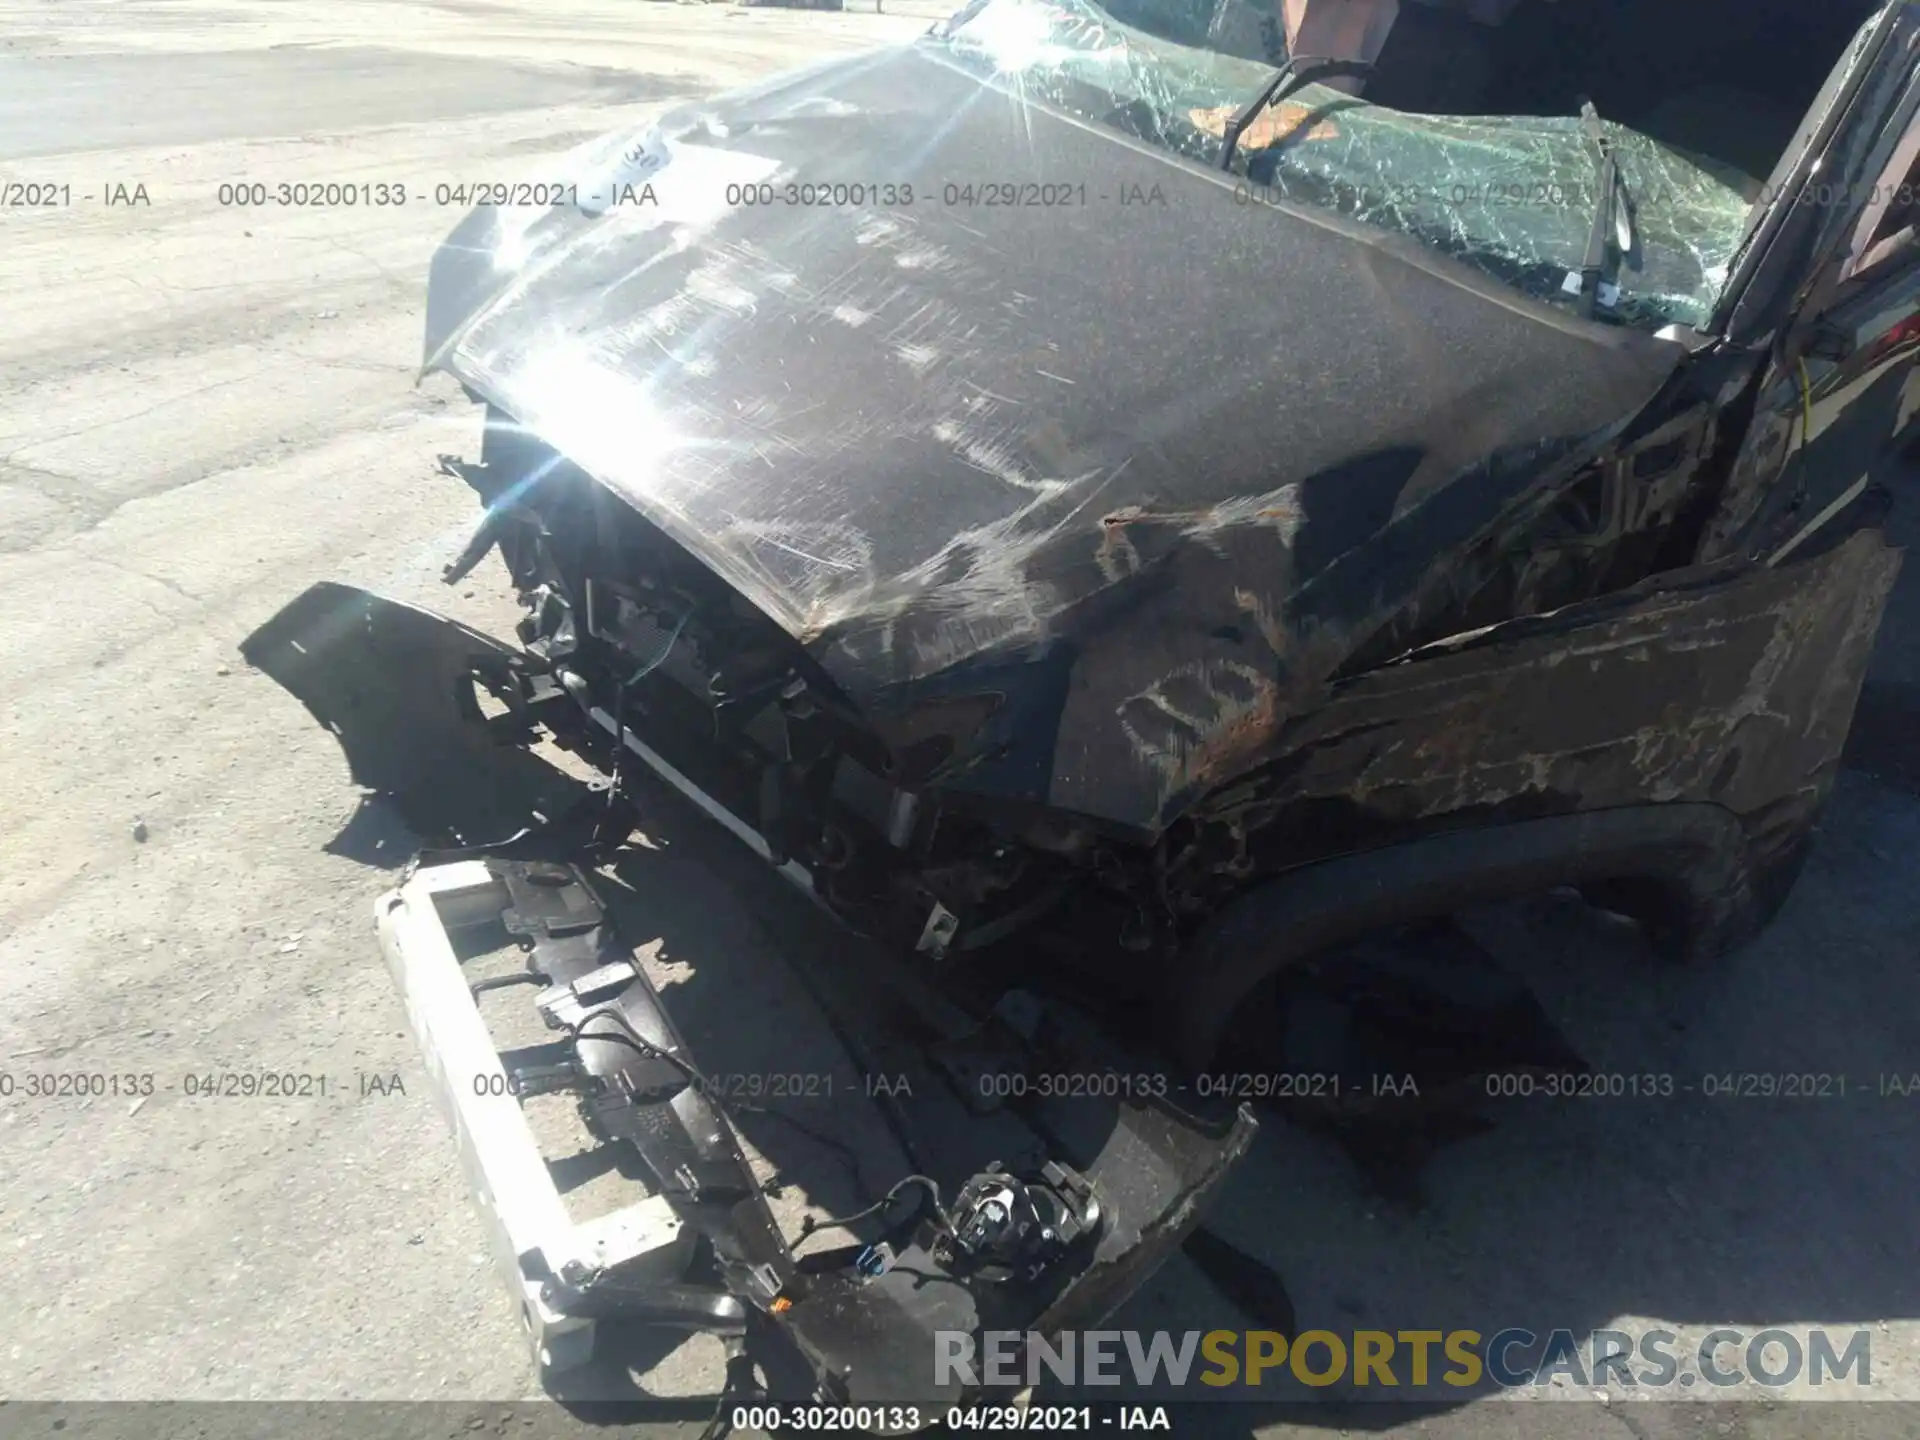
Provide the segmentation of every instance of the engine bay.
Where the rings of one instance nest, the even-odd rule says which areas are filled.
[[[939,786],[982,749],[995,706],[992,696],[923,705],[876,720],[855,707],[804,649],[642,516],[496,409],[488,409],[481,465],[463,471],[490,508],[473,545],[448,571],[453,579],[497,541],[525,610],[518,636],[529,653],[553,668],[541,695],[570,698],[608,733],[661,758],[732,816],[747,818],[755,846],[854,929],[939,959],[951,949],[982,949],[1010,937],[1054,908],[1072,878],[1105,880],[1121,895],[1133,891],[1139,865],[1066,816],[972,804]],[[496,699],[517,710],[527,705],[526,679]],[[627,748],[615,745],[609,785],[619,791]]]

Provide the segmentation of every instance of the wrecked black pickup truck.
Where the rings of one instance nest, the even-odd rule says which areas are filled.
[[[486,509],[450,580],[498,551],[525,607],[516,649],[469,638],[467,673],[507,727],[589,735],[616,794],[651,771],[962,1008],[1028,1043],[1044,1010],[1191,1076],[1255,1055],[1285,1069],[1285,976],[1478,902],[1558,889],[1635,923],[1661,952],[1705,957],[1746,937],[1783,901],[1831,783],[1898,557],[1882,537],[1891,459],[1908,438],[1920,341],[1920,11],[1910,4],[1539,0],[1392,7],[1349,54],[1290,55],[1279,12],[1071,0],[980,0],[912,44],[785,76],[576,151],[571,204],[473,212],[433,260],[425,357],[485,408],[478,461],[461,467]],[[722,1251],[726,1294],[672,1302],[725,1328],[746,1309],[792,1329],[830,1393],[870,1400],[911,1393],[930,1329],[1061,1323],[1114,1304],[1183,1232],[1248,1139],[1250,1121],[1121,1103],[1078,1149],[1056,1130],[1036,1168],[975,1173],[951,1205],[920,1178],[880,1206],[890,1238],[829,1275],[801,1276],[737,1184],[698,1173],[732,1164],[661,1010],[602,938],[600,910],[576,871],[471,855],[453,887],[529,942],[563,1081],[587,1085],[604,1129],[694,1157],[658,1162],[682,1221]],[[610,1302],[584,1260],[538,1274],[508,1257],[554,1319]],[[962,1276],[937,1307],[900,1274]],[[681,1085],[672,1127],[635,1119]]]

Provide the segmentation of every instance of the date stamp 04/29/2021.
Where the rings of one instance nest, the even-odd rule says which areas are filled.
[[[1920,1073],[1789,1070],[1652,1071],[1542,1070],[1490,1070],[1467,1090],[1493,1101],[1784,1101],[1865,1102],[1920,1098]],[[406,1078],[399,1072],[361,1071],[339,1073],[296,1066],[244,1065],[184,1068],[171,1074],[156,1070],[71,1070],[53,1067],[0,1070],[0,1106],[40,1102],[141,1101],[165,1095],[191,1100],[323,1101],[380,1098],[408,1094]],[[1243,1101],[1337,1103],[1344,1100],[1421,1098],[1421,1079],[1413,1073],[1348,1074],[1296,1071],[1203,1073],[1182,1078],[1157,1070],[1138,1071],[984,1072],[973,1078],[983,1099],[1151,1100],[1178,1097]],[[797,1102],[911,1096],[913,1083],[906,1075],[840,1074],[830,1071],[770,1071],[702,1074],[688,1081],[718,1102]],[[517,1094],[512,1076],[495,1070],[472,1077],[475,1095]]]

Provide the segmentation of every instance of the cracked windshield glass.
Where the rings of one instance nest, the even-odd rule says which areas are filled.
[[[1252,117],[1234,146],[1229,179],[1236,204],[1311,206],[1412,238],[1538,299],[1573,304],[1602,192],[1595,134],[1573,106],[1565,116],[1413,113],[1347,94],[1337,81],[1307,84]],[[1084,0],[988,0],[966,9],[928,39],[969,69],[1021,95],[1218,169],[1231,121],[1270,83],[1287,54],[1284,26],[1276,12],[1230,0],[1206,8],[1158,6],[1151,0],[1116,0],[1113,12]],[[1598,131],[1612,146],[1626,191],[1630,240],[1595,316],[1646,329],[1703,324],[1712,311],[1760,186],[1755,176],[1599,116]]]

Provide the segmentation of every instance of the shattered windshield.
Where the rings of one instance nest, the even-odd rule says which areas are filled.
[[[1573,303],[1568,287],[1582,266],[1600,186],[1595,150],[1578,116],[1437,116],[1392,110],[1320,85],[1309,85],[1247,126],[1233,155],[1233,204],[1305,204],[1405,235],[1543,300]],[[1086,0],[984,0],[939,29],[932,40],[968,69],[1024,96],[1212,166],[1219,165],[1227,124],[1273,75],[1272,54],[1285,59],[1276,24],[1237,4],[1196,13],[1179,40],[1145,33]],[[1619,125],[1607,125],[1633,205],[1635,244],[1616,273],[1620,294],[1595,314],[1646,329],[1705,323],[1724,284],[1750,209],[1737,176]]]

